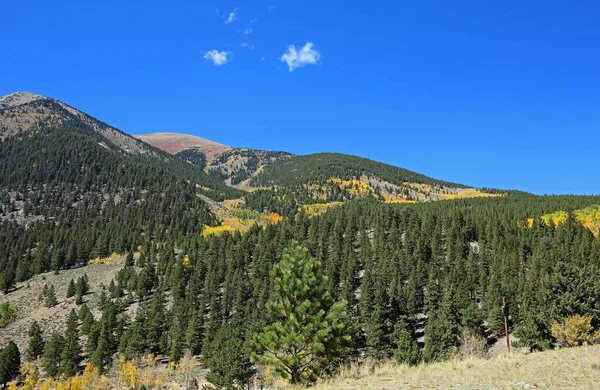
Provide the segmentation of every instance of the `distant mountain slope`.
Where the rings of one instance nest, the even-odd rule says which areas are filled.
[[[171,133],[155,133],[139,137],[197,167],[229,186],[253,193],[245,196],[246,206],[258,211],[271,211],[288,214],[297,209],[299,205],[345,201],[363,197],[372,197],[390,203],[409,203],[473,197],[503,196],[508,192],[490,189],[482,190],[469,187],[465,185],[436,179],[405,169],[361,157],[336,153],[319,153],[301,156],[295,156],[289,153],[239,148],[233,148],[198,137]]]
[[[245,148],[234,148],[213,158],[207,166],[207,172],[223,180],[226,184],[237,187],[247,189],[252,178],[268,165],[276,161],[292,156],[290,153],[277,151],[273,151],[257,150]]]
[[[0,98],[0,138],[5,140],[31,130],[35,130],[30,135],[39,133],[40,128],[52,129],[51,137],[62,135],[61,131],[68,128],[70,132],[78,128],[81,134],[91,137],[90,131],[99,135],[95,142],[108,150],[112,150],[111,145],[127,154],[145,156],[147,166],[159,166],[166,171],[197,184],[212,199],[221,199],[238,197],[242,194],[236,190],[225,185],[219,180],[205,173],[190,166],[179,159],[98,120],[85,113],[57,100],[50,98],[25,92],[19,92]]]
[[[175,154],[187,149],[196,149],[201,151],[206,156],[208,160],[223,153],[232,149],[230,146],[225,145],[199,137],[190,135],[165,132],[139,135],[135,135],[135,137],[143,141],[171,154]]]
[[[461,188],[468,188],[465,185],[434,179],[412,171],[361,157],[337,153],[318,153],[300,156],[274,163],[266,169],[252,182],[264,186],[276,184],[293,185],[299,183],[322,182],[332,177],[338,177],[345,180],[356,178],[365,175],[377,176],[381,179],[396,185],[401,185],[405,182]]]
[[[0,98],[0,139],[10,136],[29,129],[39,122],[52,123],[56,126],[68,120],[72,117],[76,117],[107,140],[127,152],[140,154],[153,152],[152,148],[132,137],[64,103],[54,99],[26,92],[18,92]]]
[[[502,195],[488,193],[460,184],[434,179],[409,170],[360,157],[335,153],[318,153],[279,160],[268,165],[250,181],[250,185],[257,187],[274,187],[286,193],[292,193],[304,201],[313,200],[321,202],[332,201],[342,201],[360,197],[373,197],[390,202],[410,202],[440,200],[469,197]]]
[[[174,155],[203,170],[222,181],[229,186],[251,190],[248,181],[266,165],[283,158],[291,156],[288,152],[258,150],[247,148],[235,148],[195,136],[174,133],[163,132],[134,136],[166,152]]]

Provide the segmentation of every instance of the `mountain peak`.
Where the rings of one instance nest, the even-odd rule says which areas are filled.
[[[216,156],[233,149],[229,146],[222,144],[200,137],[190,135],[166,132],[155,133],[140,135],[133,135],[137,138],[169,153],[174,154],[183,150],[191,148],[200,148],[209,160]]]
[[[28,92],[16,92],[11,94],[0,97],[0,109],[3,109],[24,104],[37,100],[43,99],[47,98],[44,96],[35,94]]]

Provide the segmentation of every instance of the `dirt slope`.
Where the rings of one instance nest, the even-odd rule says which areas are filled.
[[[173,154],[192,147],[197,147],[206,155],[208,162],[214,157],[232,149],[230,146],[225,145],[199,137],[183,134],[162,132],[160,133],[156,133],[141,135],[135,135],[135,137],[141,140],[167,152]]]

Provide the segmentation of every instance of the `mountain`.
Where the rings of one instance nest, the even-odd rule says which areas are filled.
[[[360,157],[336,153],[318,153],[281,160],[268,165],[258,174],[249,181],[253,187],[277,187],[288,193],[293,193],[302,199],[324,201],[342,201],[367,196],[378,198],[387,202],[409,202],[430,201],[470,197],[499,195],[485,192],[460,184],[434,179],[412,171]]]
[[[232,149],[230,146],[225,145],[196,136],[164,132],[160,133],[156,133],[141,135],[135,135],[135,137],[143,141],[169,153],[174,154],[189,149],[196,149],[201,151],[209,160],[216,156],[220,155],[225,152]]]
[[[227,185],[246,190],[252,190],[248,183],[250,179],[263,169],[267,165],[282,158],[292,156],[290,153],[260,150],[245,148],[235,148],[199,137],[184,134],[168,133],[153,133],[142,135],[136,135],[136,137],[158,148],[176,156],[191,164],[196,166],[222,181]]]
[[[234,148],[202,138],[188,135],[171,133],[155,133],[135,136],[194,165],[222,181],[227,185],[248,191],[271,188],[287,195],[297,197],[303,203],[321,203],[335,201],[344,201],[366,196],[375,197],[388,202],[418,202],[473,197],[497,196],[503,193],[498,191],[483,191],[461,184],[434,179],[412,171],[361,157],[336,153],[320,153],[298,156],[286,152],[257,150],[246,148]]]
[[[124,133],[99,121],[92,117],[57,100],[27,92],[18,92],[0,98],[0,111],[0,139],[8,137],[30,129],[38,122],[51,122],[55,126],[59,126],[74,118],[78,119],[91,129],[99,134],[108,141],[126,152],[139,154],[154,153],[147,145]]]
[[[517,346],[533,351],[597,342],[600,331],[600,241],[597,237],[600,196],[536,196],[517,192],[475,189],[360,157],[333,153],[294,156],[288,153],[236,148],[207,151],[208,143],[191,145],[171,154],[123,132],[57,100],[28,93],[16,93],[0,100],[0,383],[19,379],[18,359],[43,357],[29,367],[26,383],[40,376],[39,386],[74,388],[90,378],[105,387],[165,387],[165,378],[186,378],[184,388],[190,388],[192,380],[229,388],[252,382],[266,388],[287,381],[281,364],[303,360],[304,371],[297,378],[308,382],[336,372],[350,360],[376,364],[393,359],[405,366],[422,362],[431,364],[458,356],[488,356],[502,346],[506,322]],[[120,368],[117,384],[99,375]],[[510,311],[499,310],[506,299]],[[49,376],[62,379],[54,385]]]
[[[218,225],[219,221],[211,211],[210,203],[230,198],[239,198],[242,193],[183,161],[130,136],[96,119],[57,100],[27,93],[18,93],[1,98],[0,123],[2,138],[0,142],[0,238],[0,254],[7,255],[0,258],[0,270],[12,270],[1,275],[0,284],[4,289],[34,274],[77,264],[86,264],[91,258],[130,251],[146,240],[160,241],[201,234],[203,226]],[[22,263],[20,255],[33,256],[31,262]],[[14,245],[21,249],[17,256]]]

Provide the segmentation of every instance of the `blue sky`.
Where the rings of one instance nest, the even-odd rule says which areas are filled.
[[[133,2],[33,1],[7,1],[2,6],[2,38],[0,42],[0,95],[18,91],[29,91],[57,98],[131,134],[165,131],[193,134],[234,146],[281,150],[302,154],[321,151],[335,151],[365,156],[446,180],[482,187],[513,188],[539,193],[600,193],[599,152],[600,120],[600,1],[417,1],[205,1]]]

